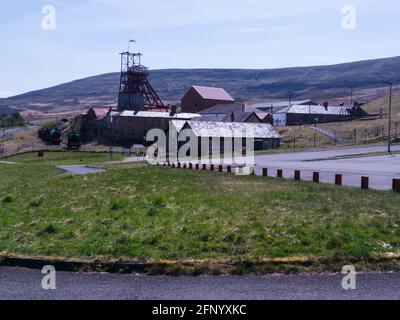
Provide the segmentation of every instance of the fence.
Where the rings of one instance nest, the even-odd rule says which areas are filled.
[[[341,145],[350,145],[374,143],[383,141],[387,141],[389,132],[388,125],[381,125],[367,128],[351,128],[350,126],[347,128],[340,128],[340,130],[336,130],[328,127],[318,126],[306,126],[309,130],[306,134],[304,131],[296,132],[296,130],[291,134],[285,136],[282,147],[290,149],[313,148],[317,148]],[[395,143],[400,142],[400,122],[396,122],[392,124],[391,132],[392,140]],[[310,134],[310,130],[315,131]]]

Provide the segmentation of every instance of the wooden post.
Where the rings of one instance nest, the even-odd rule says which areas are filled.
[[[400,179],[393,179],[393,191],[398,192],[400,193]]]
[[[263,168],[262,171],[262,176],[267,177],[268,177],[268,169],[267,168]]]
[[[207,165],[205,164],[202,165],[202,170],[206,170],[207,169]]]
[[[369,177],[362,177],[361,180],[361,188],[365,190],[368,190],[369,188]]]
[[[214,165],[212,163],[210,166],[210,171],[214,171]]]
[[[335,177],[335,184],[339,186],[342,186],[342,175],[340,174],[336,174]]]
[[[296,170],[295,173],[295,180],[300,181],[301,179],[301,172],[298,170]]]
[[[313,172],[313,182],[315,183],[319,183],[320,181],[320,173],[318,172]]]
[[[198,163],[195,165],[195,169],[198,170],[199,170],[200,166]]]
[[[283,170],[282,169],[278,169],[277,172],[277,176],[278,178],[282,178],[283,176]]]
[[[232,167],[231,166],[227,166],[227,172],[230,173],[232,172]]]
[[[191,163],[189,163],[189,168],[190,170],[193,169],[193,164]]]
[[[186,163],[183,165],[183,169],[186,169],[187,168],[187,164]]]
[[[219,172],[223,172],[223,166],[221,165],[219,165],[219,170],[218,168]]]
[[[316,148],[316,134],[314,131],[314,148]]]

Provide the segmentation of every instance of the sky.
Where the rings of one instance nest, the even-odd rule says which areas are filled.
[[[117,53],[128,50],[128,39],[136,39],[131,48],[144,54],[143,63],[151,69],[190,68],[244,68],[259,69],[332,64],[385,57],[400,56],[400,42],[397,34],[400,29],[400,1],[396,0],[178,0],[28,0],[0,0],[0,98],[52,86],[74,80],[104,73],[120,71],[120,59]]]

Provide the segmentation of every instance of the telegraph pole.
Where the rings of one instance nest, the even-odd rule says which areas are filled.
[[[389,97],[389,123],[388,128],[389,126],[388,141],[388,153],[391,154],[391,124],[392,106],[392,91],[393,83],[388,81],[383,84],[389,85],[390,90]]]

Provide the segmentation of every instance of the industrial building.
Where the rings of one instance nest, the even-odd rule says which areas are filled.
[[[167,133],[169,126],[169,122],[172,120],[190,120],[201,117],[199,114],[158,112],[142,111],[137,112],[126,110],[121,112],[114,112],[109,115],[107,123],[103,126],[103,135],[108,136],[112,141],[129,144],[129,143],[140,144],[146,144],[145,138],[148,132],[152,129],[160,129]]]
[[[192,86],[188,91],[183,97],[181,101],[181,108],[182,112],[193,112],[197,113],[206,109],[222,104],[231,104],[235,102],[235,101],[224,89],[220,88],[207,87],[197,86]]]
[[[327,103],[321,105],[311,100],[303,100],[305,101],[282,102],[271,102],[255,104],[248,107],[252,110],[269,111],[273,120],[273,126],[285,126],[311,124],[326,123],[332,122],[349,121],[368,116],[368,115],[357,102],[352,105],[331,106]]]
[[[209,139],[209,153],[212,154],[219,153],[224,154],[225,144],[227,140],[232,139],[230,143],[234,143],[234,139],[242,139],[244,146],[246,138],[254,139],[254,150],[266,150],[280,148],[281,136],[270,124],[257,123],[218,122],[196,121],[187,121],[171,120],[172,124],[178,134],[182,130],[187,129],[191,131],[193,136],[197,138],[199,147],[201,146],[201,139]],[[215,139],[219,139],[220,143],[216,147],[212,142],[213,137]]]

